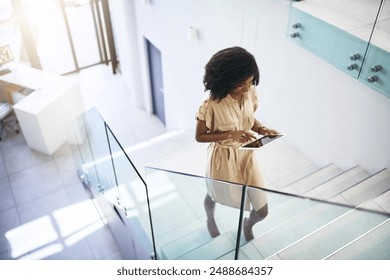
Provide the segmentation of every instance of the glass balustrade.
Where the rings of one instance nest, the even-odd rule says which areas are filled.
[[[77,163],[80,167],[80,175],[84,183],[92,192],[94,196],[101,196],[118,209],[121,219],[138,243],[137,246],[141,246],[147,252],[154,255],[153,240],[153,235],[150,223],[151,220],[147,202],[146,185],[123,148],[117,140],[110,128],[102,118],[96,108],[92,108],[70,124],[69,142],[74,144],[72,149]]]
[[[103,197],[120,211],[121,220],[129,229],[132,239],[147,252],[153,253],[156,259],[273,259],[354,259],[359,258],[374,259],[390,259],[390,214],[376,204],[375,198],[365,200],[355,199],[360,205],[353,205],[342,195],[335,196],[329,202],[270,190],[250,187],[174,171],[146,166],[143,178],[133,164],[129,156],[96,109],[91,109],[72,123],[72,132],[70,141],[83,173],[85,185],[89,187],[95,196]],[[266,201],[266,207],[258,201]],[[251,210],[254,206],[258,211]]]
[[[77,140],[77,149],[75,149],[79,154],[80,163],[79,164],[81,173],[85,176],[88,181],[89,186],[93,192],[104,194],[107,199],[112,203],[119,206],[119,197],[112,165],[110,152],[110,148],[106,131],[106,125],[96,108],[92,108],[85,113],[73,122],[74,132],[74,136]]]
[[[388,242],[390,238],[390,214],[375,208],[375,201],[369,200],[357,207],[336,201],[342,197],[335,197],[333,203],[274,191],[238,185],[152,167],[146,167],[146,180],[149,191],[156,246],[160,259],[260,259],[330,259],[339,257],[354,258],[358,255],[368,258],[390,259],[390,253],[383,250],[390,249]],[[220,234],[212,238],[207,225],[207,210],[204,204],[205,197],[208,192],[218,201],[225,203],[231,200],[231,196],[235,196],[234,201],[242,201],[243,189],[245,193],[245,206],[240,209],[241,205],[216,203],[215,214],[215,221]],[[268,210],[264,216],[264,208],[257,217],[249,211],[251,207],[247,207],[266,197]],[[368,250],[366,246],[382,247],[376,251]],[[346,252],[354,250],[345,256]],[[253,227],[248,226],[253,223]]]
[[[149,192],[151,209],[157,251],[159,259],[217,259],[222,257],[236,249],[240,216],[240,207],[242,198],[243,186],[199,177],[152,168],[145,168],[145,174]],[[222,204],[217,204],[214,210],[211,201],[205,200],[207,193],[220,197]],[[236,196],[232,202],[228,194],[232,193]],[[216,238],[210,237],[217,234]],[[234,259],[234,254],[229,259]],[[225,193],[227,188],[229,193]]]
[[[137,241],[138,245],[145,249],[145,251],[154,254],[153,241],[153,234],[150,222],[151,220],[149,208],[146,184],[124,149],[117,140],[109,127],[107,125],[107,133],[111,156],[113,171],[111,174],[114,178],[118,191],[119,196],[118,197],[119,203],[124,214],[124,221],[133,234],[132,238]]]

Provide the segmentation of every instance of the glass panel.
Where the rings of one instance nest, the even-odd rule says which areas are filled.
[[[72,38],[78,63],[78,65],[80,68],[98,63],[100,62],[100,55],[98,47],[98,43],[96,35],[95,25],[92,12],[91,1],[85,0],[81,1],[65,1],[66,5],[65,10],[68,20]]]
[[[109,145],[104,121],[96,109],[90,109],[84,116],[84,122],[87,128],[88,141],[89,147],[91,150],[92,158],[92,162],[84,162],[83,169],[87,171],[91,181],[94,182],[93,187],[103,194],[112,204],[118,205],[118,194],[114,171],[112,164]],[[91,177],[91,174],[96,174],[96,177]]]
[[[156,248],[159,259],[234,259],[240,213],[240,206],[243,186],[239,185],[193,176],[152,168],[146,168],[145,172],[149,193]],[[219,201],[213,210],[213,200],[205,199],[208,192],[214,200]],[[211,220],[213,215],[215,223]],[[206,216],[210,217],[209,222]],[[212,238],[211,234],[216,236]]]
[[[382,1],[383,0],[363,0],[359,1],[351,0],[306,0],[304,1],[292,1],[288,31],[290,35],[297,43],[341,69],[352,76],[358,78],[361,70],[365,55]]]
[[[357,207],[349,202],[352,197],[338,195],[330,202],[273,191],[261,190],[257,188],[247,187],[246,198],[246,210],[243,214],[244,220],[240,236],[238,259],[258,260],[267,259],[280,260],[305,259],[390,259],[390,247],[388,230],[390,222],[390,214],[380,207],[377,198],[373,199],[366,197],[364,202]],[[160,259],[233,259],[237,256],[235,246],[240,216],[240,211],[235,204],[228,204],[226,199],[237,198],[233,201],[239,201],[242,193],[241,186],[176,172],[146,167],[146,175],[151,203],[151,211],[157,251]],[[208,230],[206,210],[204,200],[206,193],[210,193],[215,200],[226,204],[216,203],[215,220],[220,234],[213,238]],[[264,197],[268,205],[264,209]]]
[[[133,239],[137,241],[137,247],[142,248],[147,257],[154,253],[153,245],[153,241],[148,209],[147,204],[146,185],[124,150],[122,148],[108,127],[108,136],[112,157],[113,166],[119,193],[120,204],[120,208],[124,210],[126,220],[125,222],[134,234]]]
[[[85,113],[70,125],[69,142],[72,145],[75,157],[79,162],[81,168],[87,179],[89,186],[93,193],[97,196],[103,195],[105,199],[116,206],[120,213],[118,213],[125,225],[133,235],[128,237],[137,240],[137,244],[134,244],[137,255],[140,259],[148,259],[154,252],[152,233],[147,204],[146,185],[108,126],[105,123],[96,109],[92,108]]]
[[[360,1],[352,0],[310,0],[300,1],[292,0],[292,6],[337,28],[355,36],[369,43],[370,38],[382,0],[358,0]]]
[[[83,116],[79,116],[72,121],[66,126],[68,139],[68,143],[72,152],[73,158],[80,169],[79,171],[83,174],[82,167],[84,163],[93,162],[92,152],[89,145],[87,128]],[[91,177],[96,178],[97,176],[95,170],[91,170]]]
[[[390,1],[388,0],[384,0],[380,14],[378,18],[371,42],[371,44],[382,49],[387,52],[390,53]]]
[[[368,52],[365,61],[360,80],[367,85],[378,91],[384,95],[390,98],[390,0],[384,0],[381,12],[376,25]]]
[[[244,232],[252,230],[254,239],[249,241],[243,240],[240,252],[240,259],[265,259],[273,256],[291,244],[306,236],[308,234],[350,210],[348,207],[342,207],[319,203],[313,200],[276,193],[267,192],[268,202],[268,214],[264,219],[264,215],[245,214],[250,222],[244,224]],[[253,225],[252,229],[249,225]]]
[[[268,213],[264,219],[264,215],[258,215],[256,220],[255,215],[246,213],[249,222],[244,223],[243,232],[252,230],[254,239],[249,241],[242,241],[240,251],[240,259],[304,259],[326,259],[337,254],[361,237],[367,235],[372,229],[377,227],[389,220],[390,215],[374,211],[367,211],[344,204],[338,204],[279,193],[267,192],[268,202]],[[352,254],[346,259],[353,259],[361,252],[357,251]],[[372,205],[374,201],[370,200],[362,205]],[[341,196],[335,198],[345,202]],[[248,193],[255,189],[248,187]],[[361,251],[366,249],[360,248]]]
[[[78,156],[81,160],[81,165],[80,167],[87,177],[92,191],[103,194],[113,204],[118,205],[119,196],[117,191],[114,170],[112,164],[108,140],[105,127],[105,123],[96,109],[97,108],[93,108],[84,113],[82,116],[72,123],[73,133],[71,141],[77,144],[77,148]]]

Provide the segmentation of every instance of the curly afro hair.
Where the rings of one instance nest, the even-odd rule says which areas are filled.
[[[253,55],[241,47],[232,47],[223,49],[214,54],[205,66],[205,73],[203,79],[203,83],[205,87],[205,91],[210,91],[210,96],[212,100],[221,100],[224,98],[240,84],[242,83],[250,77],[253,76],[253,85],[258,85],[260,76],[257,64]]]

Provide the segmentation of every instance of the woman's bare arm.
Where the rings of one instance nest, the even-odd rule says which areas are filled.
[[[209,130],[206,125],[206,122],[201,120],[197,120],[195,139],[199,142],[216,142],[230,139],[238,141],[244,143],[250,140],[255,138],[251,133],[243,130],[234,131],[218,132],[209,132]]]
[[[255,120],[253,127],[252,126],[251,130],[254,131],[259,134],[264,135],[276,135],[280,133],[278,131],[274,129],[268,128],[262,124],[256,119]]]

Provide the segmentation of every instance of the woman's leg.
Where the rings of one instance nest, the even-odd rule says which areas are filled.
[[[215,237],[221,234],[220,233],[217,226],[214,218],[215,206],[216,204],[208,194],[207,193],[204,201],[204,205],[207,217],[207,224],[208,230],[211,236],[214,237]]]
[[[253,239],[254,239],[253,233],[252,229],[254,225],[264,219],[268,214],[268,204],[267,204],[257,211],[253,209],[251,211],[249,217],[244,219],[244,235],[246,240],[249,241]]]

